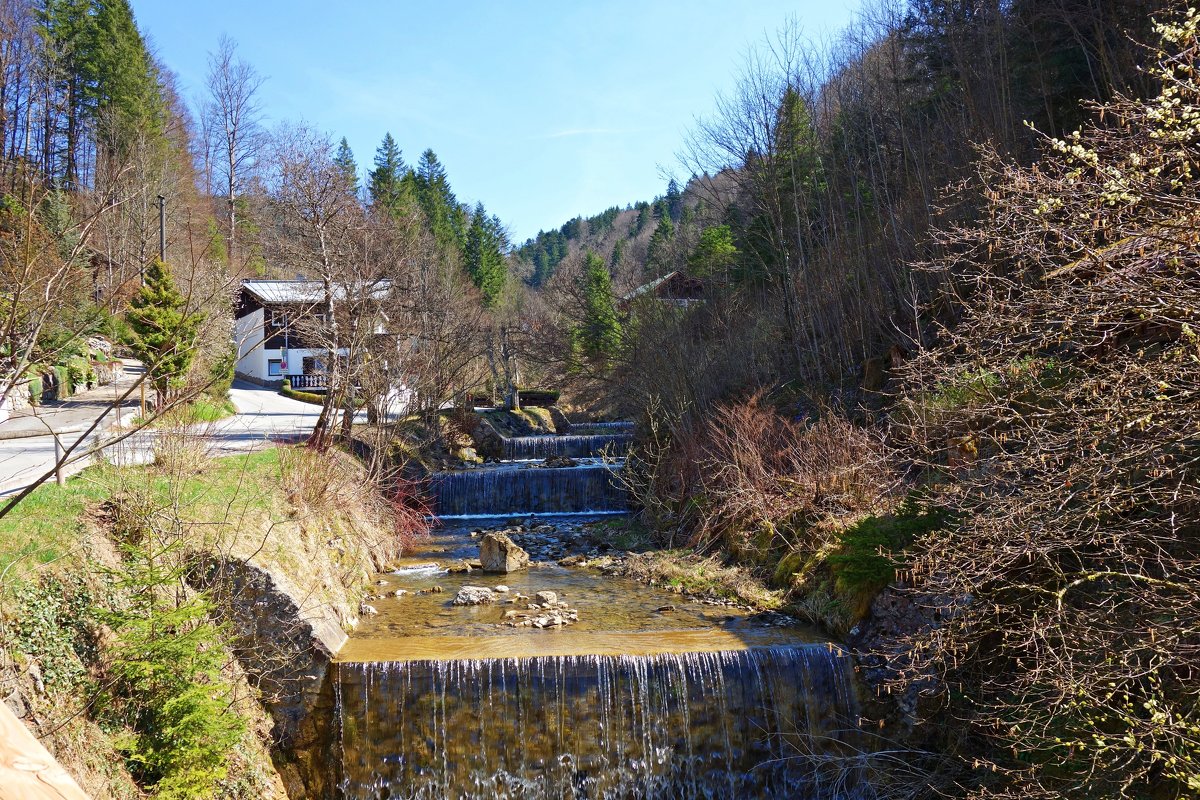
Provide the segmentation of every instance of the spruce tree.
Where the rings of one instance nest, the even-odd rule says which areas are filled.
[[[584,354],[593,358],[607,358],[615,354],[620,345],[622,332],[621,326],[616,310],[610,274],[604,260],[590,250],[585,257],[583,274],[584,318],[578,337]]]
[[[703,277],[726,274],[736,262],[738,251],[734,243],[730,228],[725,224],[704,229],[701,233],[699,242],[695,250],[688,259],[689,272],[698,277]]]
[[[145,366],[148,378],[157,393],[160,408],[164,405],[172,390],[183,386],[195,357],[203,315],[189,309],[188,299],[178,290],[166,265],[156,258],[146,269],[145,282],[133,298],[127,317],[131,331],[130,347]]]
[[[410,213],[414,208],[416,199],[411,178],[411,171],[403,159],[402,153],[389,131],[385,136],[375,155],[373,163],[374,167],[368,175],[368,189],[373,207],[385,211],[395,220]]]
[[[507,279],[507,269],[503,250],[505,245],[501,223],[495,216],[489,218],[482,203],[477,203],[467,234],[464,259],[468,274],[482,293],[485,307],[494,307],[501,298]]]
[[[439,247],[445,252],[462,251],[465,246],[467,221],[465,212],[460,206],[450,186],[445,169],[431,148],[423,152],[415,172],[415,182],[417,190],[417,199],[426,218],[429,228]]]
[[[357,196],[360,189],[357,164],[355,158],[346,138],[342,137],[334,158],[334,163],[342,174],[351,193]]]

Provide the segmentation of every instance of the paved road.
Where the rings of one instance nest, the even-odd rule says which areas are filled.
[[[239,412],[235,416],[213,423],[194,426],[185,431],[187,435],[202,441],[210,455],[224,455],[255,450],[275,441],[300,439],[312,430],[319,415],[319,407],[286,398],[272,390],[236,381],[230,395]],[[44,436],[0,440],[0,495],[14,494],[45,474],[55,463],[54,436]],[[120,428],[110,428],[117,421],[114,415],[111,422],[106,418],[96,432],[82,441],[72,454],[72,461],[64,469],[64,475],[74,474],[94,462],[99,450],[107,460],[123,464],[145,463],[152,459],[158,432],[151,430],[138,432],[117,443],[100,446],[120,433]],[[69,447],[85,437],[73,426],[71,432],[61,433],[59,439],[63,447]],[[107,406],[97,401],[90,413],[90,420],[102,412]],[[125,422],[137,412],[132,407],[121,410]]]

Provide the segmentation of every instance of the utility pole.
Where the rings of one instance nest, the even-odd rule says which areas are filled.
[[[165,225],[166,221],[165,212],[165,202],[166,198],[160,194],[157,198],[159,202],[159,256],[162,263],[166,264],[166,238]]]

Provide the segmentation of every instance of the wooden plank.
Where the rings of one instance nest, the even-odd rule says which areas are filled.
[[[87,795],[4,703],[0,703],[0,800],[89,800]]]

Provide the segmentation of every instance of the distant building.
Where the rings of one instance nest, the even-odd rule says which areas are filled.
[[[640,286],[620,298],[619,306],[626,311],[631,303],[642,298],[649,298],[680,307],[685,308],[693,304],[700,303],[704,301],[704,283],[699,279],[678,271],[673,271]]]
[[[263,386],[279,387],[286,378],[294,389],[324,389],[326,385],[326,367],[324,361],[330,358],[329,350],[312,341],[314,331],[324,320],[324,291],[322,282],[314,280],[255,280],[243,280],[234,307],[234,334],[238,352],[235,373],[237,377]],[[382,298],[390,288],[386,281],[366,288],[374,295]],[[337,357],[346,358],[347,350],[341,347],[336,352]],[[376,322],[377,334],[384,335],[381,323]]]

